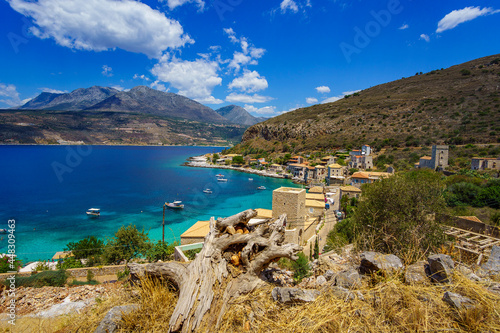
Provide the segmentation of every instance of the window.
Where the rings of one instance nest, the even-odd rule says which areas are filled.
[[[309,208],[309,213],[314,213],[314,208]]]

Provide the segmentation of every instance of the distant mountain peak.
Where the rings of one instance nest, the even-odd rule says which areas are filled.
[[[243,108],[239,106],[235,105],[229,105],[215,110],[217,113],[233,123],[242,125],[249,126],[256,124],[264,120],[263,119],[254,117]]]

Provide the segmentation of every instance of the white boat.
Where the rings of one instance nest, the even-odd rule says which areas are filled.
[[[95,208],[91,208],[87,210],[86,214],[90,217],[99,217],[100,215],[100,209]]]
[[[168,202],[165,203],[166,206],[173,209],[182,209],[184,208],[184,204],[182,204],[182,201],[174,201],[170,203]]]
[[[249,181],[253,181],[253,178],[248,178]]]
[[[261,190],[266,190],[266,187],[264,186],[260,186],[256,189]]]
[[[218,174],[215,176],[219,178],[222,177],[223,179],[224,175],[222,174]]]
[[[225,178],[218,178],[217,180],[220,182],[226,182],[229,180]]]
[[[7,229],[0,229],[0,233],[7,233]]]
[[[204,189],[203,192],[208,194],[212,194],[213,193],[211,189]]]

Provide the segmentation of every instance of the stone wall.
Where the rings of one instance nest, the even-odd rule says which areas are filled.
[[[70,278],[78,278],[87,277],[87,271],[89,270],[93,271],[94,277],[109,275],[115,275],[119,272],[123,272],[127,266],[123,265],[115,265],[113,266],[92,267],[80,268],[68,269],[66,270],[70,276]],[[5,281],[12,274],[6,273],[4,274],[0,274],[0,281]],[[26,277],[31,275],[31,272],[24,272],[15,274],[19,277]]]

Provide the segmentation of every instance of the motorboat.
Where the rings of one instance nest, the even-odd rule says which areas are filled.
[[[213,193],[211,189],[204,189],[203,192],[208,194],[212,194]]]
[[[229,180],[225,178],[218,178],[217,180],[220,182],[226,182]]]
[[[4,229],[0,229],[0,233],[7,233],[7,229],[3,228]]]
[[[182,209],[184,208],[184,204],[182,204],[182,201],[174,201],[170,203],[168,202],[165,203],[165,204],[168,208],[177,209]]]
[[[249,181],[253,181],[253,178],[248,178]]]
[[[261,190],[266,190],[266,187],[264,186],[260,186],[256,189]]]
[[[89,209],[88,209],[86,213],[87,215],[87,216],[95,218],[100,216],[100,209],[95,208],[91,208]]]
[[[219,178],[224,177],[224,175],[219,173],[220,174],[218,174],[215,176]]]

